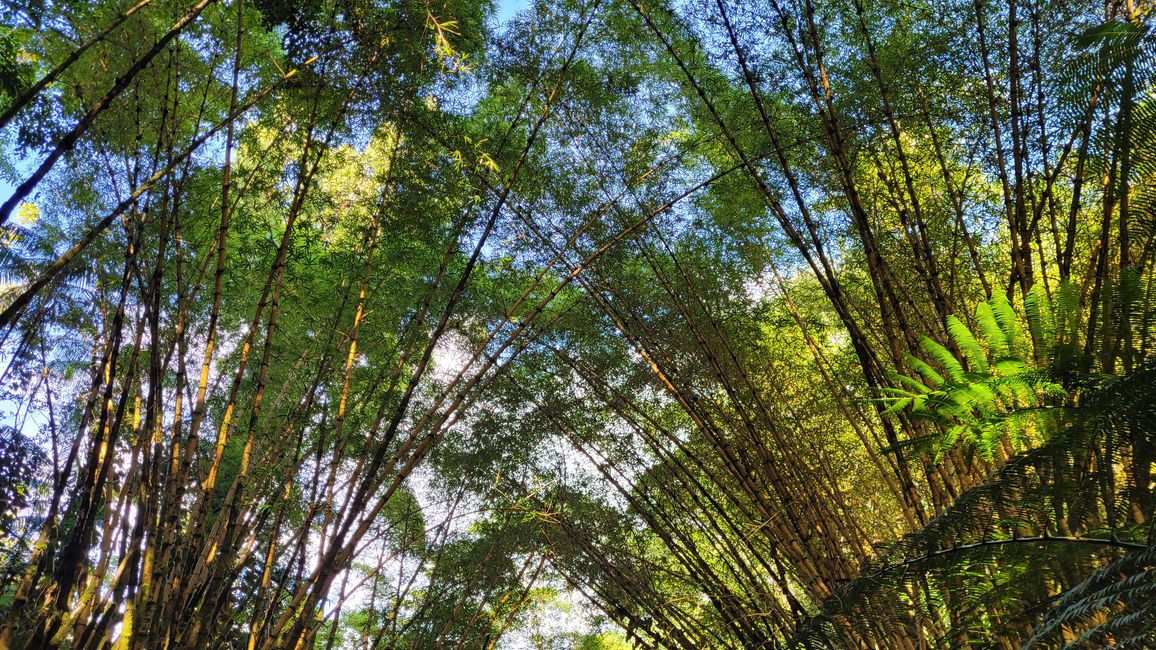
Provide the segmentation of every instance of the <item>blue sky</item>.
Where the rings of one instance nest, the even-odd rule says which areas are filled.
[[[519,11],[529,6],[529,0],[496,0],[496,8],[495,17],[499,24],[506,22],[515,14]]]

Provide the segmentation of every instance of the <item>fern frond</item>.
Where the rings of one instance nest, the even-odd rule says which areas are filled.
[[[995,320],[1005,337],[1007,351],[1006,354],[1010,356],[1019,356],[1023,338],[1015,311],[1006,297],[1001,294],[996,294],[988,302],[991,308]]]
[[[1041,284],[1035,284],[1029,292],[1024,301],[1028,324],[1033,340],[1049,345],[1055,338],[1055,322],[1052,311],[1051,301],[1045,293]],[[1037,358],[1044,356],[1041,350],[1037,350]]]
[[[1009,350],[1009,343],[1005,333],[998,323],[992,306],[988,302],[983,302],[978,305],[976,312],[976,318],[979,331],[985,342],[992,357],[996,359],[1008,356]]]
[[[1056,294],[1056,302],[1055,317],[1060,343],[1075,344],[1078,336],[1079,326],[1079,290],[1071,281],[1065,281],[1060,284]]]
[[[961,363],[957,360],[953,354],[940,344],[927,337],[920,338],[920,344],[930,357],[944,369],[953,382],[961,382],[965,380],[966,372]]]
[[[947,316],[947,326],[948,332],[964,354],[970,368],[975,371],[984,372],[988,371],[988,364],[986,354],[968,327],[955,316]]]
[[[893,378],[901,383],[911,387],[916,390],[920,394],[925,394],[931,392],[931,389],[923,383],[917,380],[901,374],[897,373],[893,374]]]
[[[1022,360],[1013,358],[1004,358],[995,362],[993,367],[1000,376],[1007,377],[1018,375],[1025,371],[1027,366]]]
[[[913,368],[923,377],[925,382],[932,388],[936,388],[944,383],[943,377],[931,366],[920,359],[911,355],[907,355],[906,362]]]
[[[894,415],[899,413],[911,406],[913,401],[912,398],[884,398],[884,401],[892,401],[891,405],[882,411],[882,415]]]
[[[967,637],[1022,639],[1024,628],[1033,631],[1024,650],[1097,647],[1156,648],[1156,545],[1148,537],[1150,523],[1135,524],[1133,508],[1148,501],[1153,459],[1140,451],[1150,449],[1156,439],[1156,367],[1132,374],[1088,394],[1080,407],[1008,410],[986,419],[945,425],[936,452],[941,455],[966,438],[980,455],[992,459],[1004,434],[1030,449],[1010,459],[978,486],[959,496],[951,507],[899,542],[881,547],[876,559],[862,569],[861,575],[823,603],[820,613],[802,625],[789,647],[858,647],[841,642],[840,629],[862,629],[860,621],[880,621],[882,636],[867,641],[885,648],[889,631],[935,618],[945,622],[943,634],[932,640],[932,647],[968,647]],[[996,381],[1011,386],[1047,386],[1044,373],[1029,370]],[[962,392],[955,387],[929,395],[928,402],[959,406]],[[1046,441],[1031,447],[1043,422],[1052,417],[1065,423]],[[1067,591],[1055,598],[1053,582],[1040,577],[1062,575],[1069,581]],[[1013,615],[997,620],[988,615],[993,611],[1009,612]],[[1120,460],[1144,457],[1141,467]]]

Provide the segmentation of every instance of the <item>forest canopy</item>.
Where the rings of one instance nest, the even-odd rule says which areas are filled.
[[[981,648],[1156,648],[1156,276],[1156,7],[1148,0],[306,0],[4,0],[0,19],[0,649],[270,649]]]

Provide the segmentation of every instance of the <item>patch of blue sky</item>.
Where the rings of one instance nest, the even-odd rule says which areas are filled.
[[[498,0],[495,4],[495,8],[494,19],[499,26],[506,25],[516,14],[530,6],[530,0]]]

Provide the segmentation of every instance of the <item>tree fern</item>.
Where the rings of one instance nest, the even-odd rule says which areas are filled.
[[[1034,341],[1054,342],[1056,335],[1056,322],[1053,314],[1051,302],[1040,284],[1035,284],[1024,300],[1024,304],[1028,325]]]
[[[1025,421],[1039,408],[1067,394],[1046,370],[1026,360],[1024,355],[1026,342],[1018,315],[1006,299],[1000,296],[978,306],[976,316],[979,334],[973,333],[958,317],[948,317],[948,332],[963,357],[959,359],[945,346],[925,336],[920,344],[931,363],[914,358],[907,361],[919,374],[918,378],[897,374],[892,377],[896,386],[884,391],[885,414],[892,415],[907,410],[912,417],[933,421],[940,431],[934,451],[941,453],[962,441],[974,447],[986,458],[991,458],[1001,438],[1006,435],[1021,447],[1040,423]],[[1055,336],[1053,309],[1046,295],[1034,291],[1027,310],[1033,338],[1048,347],[1039,356],[1047,357]],[[942,376],[930,363],[944,370]]]
[[[1110,645],[1117,648],[1150,648],[1156,645],[1156,543],[1144,549],[1132,552],[1108,564],[1062,595],[1024,648],[1028,650],[1052,646],[1051,641],[1065,629],[1086,629],[1077,637],[1061,646],[1066,649]]]
[[[879,621],[884,633],[907,626],[926,625],[942,631],[932,647],[959,648],[996,638],[1019,639],[1025,627],[1033,632],[1023,649],[1115,647],[1156,648],[1156,543],[1151,536],[1151,521],[1152,446],[1156,437],[1156,369],[1147,369],[1116,380],[1089,394],[1082,406],[1050,408],[1039,412],[1057,415],[1052,439],[1011,459],[979,485],[959,496],[950,508],[898,542],[880,547],[877,558],[864,566],[859,577],[823,603],[820,611],[800,627],[792,647],[841,647],[841,630],[865,628],[859,621]],[[987,422],[980,424],[1005,432],[1003,423]],[[965,435],[964,428],[958,426],[947,435]],[[945,411],[960,407],[958,402],[945,402]],[[881,647],[865,637],[862,647]]]

